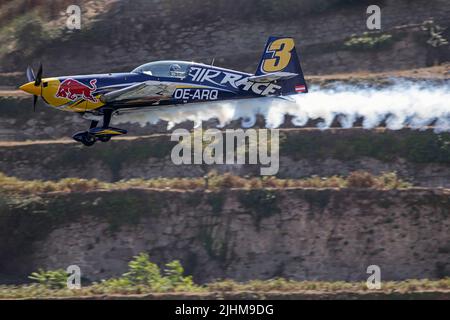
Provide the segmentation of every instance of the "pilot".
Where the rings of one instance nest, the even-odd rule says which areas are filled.
[[[173,64],[170,66],[169,73],[171,77],[177,77],[182,78],[186,75],[185,74],[182,70],[181,66],[178,64]]]

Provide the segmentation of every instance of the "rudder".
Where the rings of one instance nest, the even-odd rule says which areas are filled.
[[[288,79],[278,81],[282,87],[281,92],[284,95],[308,92],[307,86],[303,74],[293,38],[289,37],[282,37],[270,36],[267,42],[261,59],[254,76],[258,76],[280,72],[284,72],[294,74],[293,76]]]

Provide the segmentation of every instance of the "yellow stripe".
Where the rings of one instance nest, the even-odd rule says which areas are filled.
[[[106,129],[104,130],[103,130],[99,132],[95,133],[95,135],[107,134],[118,135],[123,134],[119,132],[112,130]]]

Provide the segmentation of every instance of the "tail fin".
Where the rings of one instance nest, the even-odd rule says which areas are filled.
[[[285,95],[308,92],[307,86],[304,77],[300,64],[293,38],[287,37],[275,37],[271,36],[267,42],[262,57],[255,74],[255,77],[272,76],[279,78],[278,83],[282,86],[281,93]]]

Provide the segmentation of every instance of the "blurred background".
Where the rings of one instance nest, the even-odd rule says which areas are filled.
[[[169,157],[172,147],[165,120],[153,125],[126,124],[132,138],[114,140],[88,149],[73,143],[70,136],[88,125],[79,116],[46,108],[41,101],[34,114],[30,97],[16,89],[26,81],[25,68],[43,63],[45,77],[64,75],[129,71],[146,62],[170,59],[191,60],[254,73],[268,35],[294,36],[306,79],[313,93],[343,85],[349,87],[348,97],[363,87],[386,93],[383,101],[388,101],[390,87],[400,82],[418,90],[441,89],[427,105],[448,108],[450,56],[450,2],[446,0],[286,0],[282,1],[186,0],[99,0],[95,1],[1,0],[0,5],[0,173],[0,280],[5,283],[27,282],[27,274],[40,268],[53,269],[79,263],[89,281],[120,275],[133,255],[146,251],[157,264],[179,258],[195,281],[203,282],[226,278],[244,280],[280,277],[299,280],[365,280],[367,264],[380,264],[386,279],[441,279],[450,276],[449,239],[450,136],[448,130],[387,130],[382,122],[379,128],[363,129],[361,119],[356,119],[355,128],[344,129],[334,120],[329,130],[317,130],[318,119],[309,120],[302,128],[296,128],[286,114],[280,129],[280,180],[260,179],[258,165],[209,165],[175,166]],[[66,8],[74,3],[82,9],[81,30],[66,29]],[[381,7],[381,30],[368,30],[366,9],[371,3]],[[217,120],[211,119],[204,123],[204,128],[217,126]],[[265,119],[259,116],[254,127],[265,127]],[[193,121],[187,121],[176,126],[192,129]],[[241,121],[232,121],[225,128],[241,127]]]

